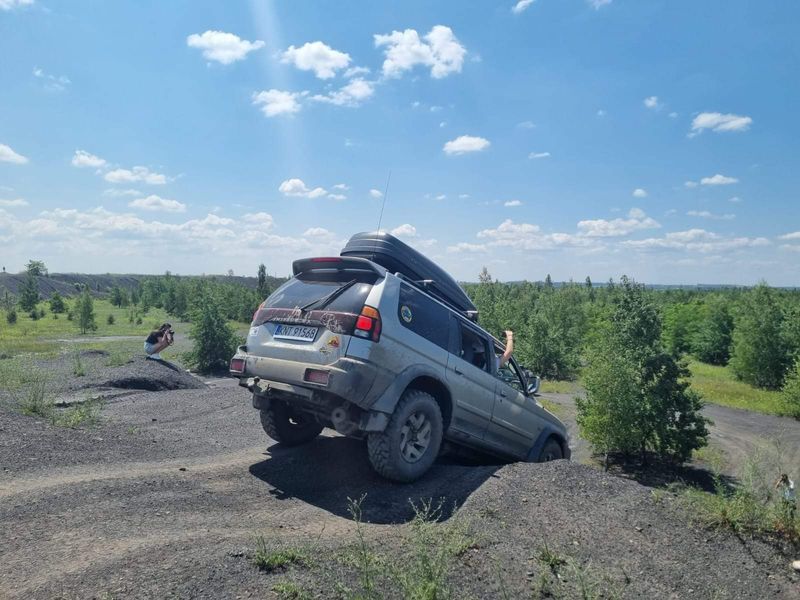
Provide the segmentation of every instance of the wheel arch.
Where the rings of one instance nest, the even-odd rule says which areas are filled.
[[[566,435],[562,432],[552,427],[548,426],[543,429],[536,441],[529,451],[525,462],[537,462],[542,451],[547,442],[551,439],[557,440],[561,448],[563,457],[569,461],[571,453]]]
[[[442,416],[443,431],[447,431],[452,418],[453,407],[452,402],[452,397],[449,390],[439,379],[427,375],[423,375],[415,378],[407,385],[406,390],[413,389],[422,391],[431,395],[436,401],[439,406]]]

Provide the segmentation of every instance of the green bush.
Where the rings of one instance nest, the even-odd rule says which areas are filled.
[[[107,318],[107,324],[109,325],[113,325],[115,321],[114,315],[113,314],[109,314]]]
[[[63,298],[58,292],[54,292],[49,301],[51,313],[55,314],[62,313],[66,311],[66,306]]]
[[[206,290],[201,290],[195,302],[195,309],[192,315],[192,328],[190,332],[190,336],[194,342],[192,350],[187,353],[187,363],[200,372],[210,372],[227,368],[230,358],[234,355],[238,342],[237,337],[225,319],[219,300]]]
[[[789,415],[794,417],[800,419],[800,357],[795,362],[793,368],[787,377],[781,394],[783,402]]]
[[[78,326],[81,330],[81,333],[84,334],[88,331],[94,331],[98,328],[95,319],[93,300],[88,288],[89,287],[85,287],[76,304],[76,308],[78,319]]]
[[[16,310],[14,308],[10,308],[6,314],[6,319],[9,324],[12,325],[16,323],[18,318]]]

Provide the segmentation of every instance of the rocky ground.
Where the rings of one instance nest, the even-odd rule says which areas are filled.
[[[407,486],[381,480],[369,468],[362,442],[328,434],[301,448],[287,449],[274,444],[263,434],[247,393],[231,380],[192,381],[192,388],[138,393],[107,400],[100,425],[89,429],[65,429],[0,407],[0,598],[92,598],[349,597],[355,594],[401,598],[422,576],[424,563],[447,566],[446,574],[431,582],[459,598],[575,597],[676,598],[797,598],[800,584],[787,559],[771,546],[694,526],[677,496],[576,463],[477,465],[443,457],[423,480]],[[168,387],[190,375],[141,360],[117,368],[116,378],[150,378]],[[445,505],[439,523],[425,526],[414,520],[413,501],[419,507],[427,498]],[[269,572],[253,565],[260,535],[266,556],[285,558]],[[363,525],[354,522],[347,499],[363,497]],[[440,561],[442,545],[452,545],[452,562]]]

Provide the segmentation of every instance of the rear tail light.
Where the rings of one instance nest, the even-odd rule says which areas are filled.
[[[231,359],[229,367],[230,372],[235,373],[244,373],[246,364],[246,359],[242,358],[235,357]]]
[[[251,321],[251,325],[255,323],[257,315],[258,315],[259,311],[263,309],[265,302],[266,304],[266,300],[260,304],[256,309],[253,315],[253,317]]]
[[[331,263],[336,262],[342,262],[342,259],[339,257],[317,257],[311,259],[312,264],[313,263],[320,263],[327,262]]]
[[[375,342],[379,342],[381,331],[381,318],[378,310],[369,306],[364,306],[356,321],[354,335],[366,339],[370,339]]]
[[[304,380],[308,382],[313,383],[324,385],[327,385],[329,381],[329,372],[324,370],[314,369],[306,369],[304,375]]]

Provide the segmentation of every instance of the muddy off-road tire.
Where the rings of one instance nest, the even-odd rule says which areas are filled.
[[[401,482],[411,482],[422,476],[431,466],[439,454],[443,436],[443,422],[440,408],[434,398],[428,393],[418,390],[407,390],[400,399],[385,430],[379,433],[370,433],[367,439],[367,445],[369,460],[375,471],[385,478]]]
[[[539,457],[538,462],[549,462],[555,460],[563,459],[563,452],[560,444],[555,438],[549,438],[542,450]]]
[[[260,417],[262,426],[267,435],[274,440],[286,446],[300,445],[309,442],[317,437],[321,432],[323,428],[311,415],[299,410],[293,410],[283,402],[273,401],[268,408],[260,410]]]

